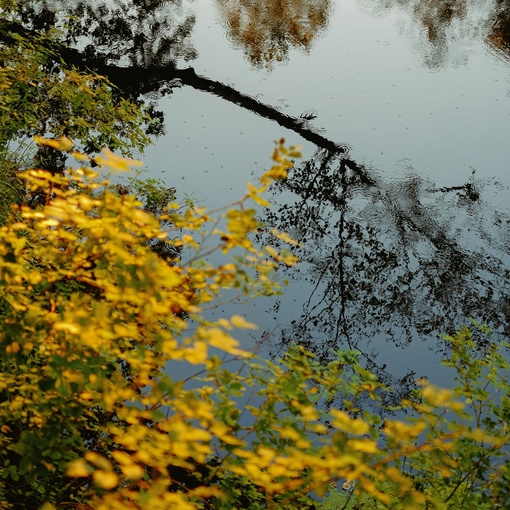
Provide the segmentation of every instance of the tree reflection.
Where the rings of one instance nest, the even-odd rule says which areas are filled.
[[[154,65],[163,65],[182,59],[186,61],[196,58],[196,52],[190,42],[189,37],[195,22],[195,16],[184,14],[181,0],[81,0],[73,3],[63,0],[52,2],[51,7],[46,0],[33,0],[20,6],[21,23],[28,28],[39,31],[58,27],[63,29],[66,43],[73,46],[85,45],[84,53],[89,58],[100,59],[106,63],[140,67],[148,67]]]
[[[307,118],[291,116],[283,113],[276,107],[266,104],[223,83],[197,74],[192,67],[178,69],[175,61],[158,60],[155,56],[136,64],[134,56],[127,64],[121,62],[123,57],[122,53],[109,55],[99,49],[104,38],[97,41],[97,45],[88,44],[84,50],[71,46],[72,41],[76,45],[82,35],[89,42],[95,33],[87,34],[84,23],[78,27],[70,28],[68,32],[64,32],[68,45],[53,43],[51,50],[57,60],[63,60],[67,66],[74,67],[82,71],[92,70],[101,75],[107,76],[110,82],[117,86],[116,92],[122,96],[137,100],[142,96],[158,97],[171,91],[175,87],[187,85],[201,91],[215,95],[259,115],[274,121],[320,147],[335,152],[344,153],[348,150],[345,144],[336,143],[315,130]],[[55,10],[33,7],[29,10],[23,8],[21,18],[14,16],[15,20],[0,19],[0,43],[14,45],[16,41],[15,33],[30,39],[38,30],[49,30],[61,17],[66,18],[72,11],[61,11],[58,17]],[[160,134],[164,128],[162,112],[157,111],[151,103],[151,116],[153,120],[148,131],[151,134]],[[171,43],[173,55],[182,53],[181,45],[177,40]],[[116,26],[119,13],[115,11],[108,23]],[[130,54],[143,53],[143,47],[133,46]],[[181,27],[183,33],[188,34],[188,28]],[[82,9],[84,4],[77,4],[76,9]],[[129,47],[131,43],[127,40],[123,42]],[[120,35],[116,33],[117,39],[121,40]],[[130,53],[126,49],[124,57]],[[365,175],[366,180],[370,180],[369,176]]]
[[[504,0],[499,0],[499,7],[491,0],[359,0],[364,7],[376,12],[381,13],[397,8],[400,12],[405,12],[411,23],[410,28],[404,21],[403,26],[408,35],[414,42],[414,46],[417,52],[423,55],[424,64],[431,69],[438,69],[451,64],[456,65],[463,64],[467,61],[469,54],[470,42],[481,39],[491,40],[494,19],[502,9],[508,11],[508,3]],[[507,3],[506,8],[501,5]]]
[[[82,0],[75,2],[64,0],[54,0],[51,4],[45,0],[35,0],[17,4],[15,8],[11,8],[11,15],[0,18],[0,41],[9,44],[17,44],[9,34],[17,33],[29,38],[31,34],[57,29],[61,31],[63,43],[51,48],[57,60],[62,59],[67,65],[86,72],[90,69],[106,77],[118,87],[113,93],[138,102],[142,95],[151,93],[153,99],[171,91],[179,83],[173,83],[171,73],[179,61],[190,61],[198,55],[191,42],[191,33],[195,23],[195,16],[185,13],[181,0]],[[164,115],[153,102],[148,107],[152,120],[147,128],[147,134],[158,135],[164,132]]]
[[[502,52],[507,59],[510,58],[510,0],[499,0],[496,5],[497,5],[493,19],[492,29],[488,39],[491,45],[498,50]]]
[[[378,359],[376,340],[390,340],[401,347],[419,338],[431,338],[435,333],[451,330],[473,317],[497,327],[502,323],[506,334],[510,333],[509,258],[509,216],[491,209],[484,199],[482,183],[473,180],[455,188],[437,189],[423,178],[410,174],[390,184],[376,180],[370,171],[349,158],[345,148],[317,132],[303,119],[293,118],[218,81],[198,76],[192,68],[176,69],[178,59],[191,60],[196,54],[189,40],[194,21],[193,16],[178,16],[180,5],[172,0],[54,2],[61,7],[51,10],[43,0],[36,0],[22,6],[20,20],[25,30],[47,30],[68,23],[64,40],[76,49],[60,48],[57,54],[80,69],[93,68],[106,75],[125,92],[136,97],[179,82],[217,96],[277,122],[320,147],[313,159],[295,168],[275,190],[283,195],[267,217],[267,223],[291,234],[302,243],[298,255],[304,262],[301,269],[292,269],[294,279],[308,279],[311,286],[298,319],[282,329],[282,346],[296,340],[326,361],[334,348],[349,347],[361,349],[367,367],[376,372],[381,380],[393,388],[382,400],[389,405],[408,395],[414,384],[414,372],[395,378]],[[245,47],[251,62],[260,67],[285,59],[291,46],[309,49],[318,32],[327,26],[330,0],[258,3],[251,0],[241,5],[233,0],[217,0],[233,40]],[[385,6],[406,6],[424,28],[428,40],[436,49],[431,64],[439,66],[449,27],[464,17],[468,0],[451,1],[386,0]],[[509,0],[501,0],[493,14],[491,43],[509,53]],[[14,24],[8,30],[22,30]]]
[[[277,184],[278,202],[267,214],[266,223],[289,233],[302,244],[295,250],[304,264],[289,270],[293,280],[306,280],[309,291],[299,318],[283,329],[281,341],[284,345],[295,339],[315,353],[326,363],[332,351],[342,347],[360,348],[369,364],[376,364],[377,350],[369,351],[376,343],[390,341],[402,347],[413,341],[437,338],[437,334],[452,331],[472,317],[497,329],[503,324],[506,334],[510,333],[510,218],[506,213],[492,209],[484,199],[483,184],[473,179],[453,188],[436,189],[432,183],[411,173],[394,182],[365,182],[345,164],[346,156],[321,150],[311,160],[291,170],[287,179]]]
[[[421,40],[416,46],[423,55],[424,62],[428,67],[436,69],[445,66],[452,58],[456,64],[467,59],[467,45],[458,44],[461,40],[483,38],[492,47],[503,54],[506,58],[510,58],[510,0],[485,1],[465,0],[359,0],[365,8],[380,13],[396,8],[406,12],[412,21],[412,32],[414,38],[418,34],[425,35],[426,44]],[[416,25],[422,28],[416,31]]]
[[[310,49],[315,38],[327,27],[331,5],[330,0],[248,0],[242,2],[238,0],[217,0],[218,8],[226,28],[227,35],[234,44],[243,48],[249,61],[255,66],[271,69],[275,62],[281,62],[287,60],[290,48],[296,48],[306,51]]]

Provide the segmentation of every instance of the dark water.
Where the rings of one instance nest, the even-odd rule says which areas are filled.
[[[303,156],[289,176],[270,193],[271,210],[260,215],[269,225],[287,231],[303,244],[297,252],[303,262],[283,276],[291,282],[281,299],[258,301],[241,309],[248,319],[261,325],[257,334],[245,340],[247,346],[261,341],[265,355],[278,354],[289,341],[300,341],[326,360],[334,348],[359,348],[364,362],[403,395],[423,375],[446,385],[450,379],[439,369],[445,346],[437,335],[450,332],[473,317],[492,326],[502,337],[510,332],[510,211],[510,1],[469,0],[286,0],[199,0],[194,2],[91,0],[87,2],[52,2],[55,17],[38,2],[28,2],[27,17],[40,27],[52,25],[68,13],[75,14],[70,42],[86,55],[108,64],[111,76],[126,93],[142,96],[165,115],[166,133],[144,157],[150,174],[177,188],[179,198],[190,196],[210,209],[241,197],[247,181],[256,179],[270,163],[271,141],[285,136],[289,143],[303,145]],[[220,313],[235,313],[228,307]]]

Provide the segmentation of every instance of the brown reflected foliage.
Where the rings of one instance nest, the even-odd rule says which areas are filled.
[[[309,51],[318,34],[327,28],[331,4],[330,0],[250,0],[243,2],[236,0],[217,0],[218,9],[227,31],[227,36],[234,44],[243,48],[248,59],[255,66],[271,69],[275,62],[286,61],[290,48],[297,48],[305,51]]]
[[[419,20],[426,30],[427,36],[430,43],[434,43],[444,39],[446,29],[450,26],[455,19],[462,19],[466,17],[467,11],[467,0],[449,0],[445,1],[431,0],[408,1],[402,0],[398,0],[397,4],[404,5],[408,5],[411,9],[415,18]]]
[[[494,18],[491,32],[488,37],[488,41],[490,45],[501,52],[508,60],[510,57],[510,0],[499,0],[497,3],[497,8],[494,15]]]
[[[416,34],[416,25],[420,26],[418,31],[425,35],[427,44],[423,45],[420,50],[424,53],[424,61],[429,67],[438,68],[445,64],[451,56],[452,46],[456,45],[460,39],[470,39],[483,38],[491,48],[495,50],[506,59],[510,59],[510,0],[372,0],[362,2],[364,7],[376,13],[382,13],[391,9],[397,8],[408,13],[412,21],[412,32]],[[459,54],[456,54],[456,62],[459,62]],[[462,51],[457,46],[456,51]]]
[[[457,23],[457,33],[464,37],[473,38],[483,37],[486,42],[494,49],[503,54],[506,58],[510,58],[510,0],[483,1],[461,0],[390,0],[389,3],[396,4],[411,11],[414,19],[424,27],[431,47],[436,49],[433,53],[436,57],[436,61],[431,60],[431,64],[440,64],[438,57],[447,55],[452,36],[452,26]]]
[[[367,1],[360,0],[365,8],[377,13],[383,13],[390,10],[396,9],[406,15],[403,21],[404,30],[413,41],[413,45],[417,53],[422,55],[424,64],[429,68],[437,69],[450,65],[462,65],[468,61],[470,43],[478,39],[490,40],[494,29],[494,20],[501,5],[505,3],[508,12],[508,2],[504,0],[497,2],[490,0],[371,0]]]

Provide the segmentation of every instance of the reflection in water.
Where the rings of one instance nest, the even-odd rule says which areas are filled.
[[[501,51],[504,56],[508,59],[510,59],[510,0],[498,0],[491,32],[488,39],[492,46]]]
[[[152,94],[154,99],[172,91],[171,72],[179,61],[190,61],[198,55],[191,42],[191,35],[195,22],[195,16],[183,12],[181,0],[83,0],[75,2],[64,0],[55,0],[50,4],[45,0],[20,3],[17,15],[7,28],[14,33],[29,30],[28,34],[52,30],[56,27],[61,30],[66,47],[55,48],[66,63],[83,71],[93,70],[108,77],[118,87],[113,93],[139,101],[141,94]],[[152,102],[148,108],[153,121],[148,129],[148,134],[157,135],[164,133],[164,115]],[[0,39],[7,41],[0,30]]]
[[[263,117],[270,119],[320,147],[336,153],[345,153],[348,149],[347,145],[336,143],[329,139],[313,128],[306,116],[294,117],[280,112],[278,108],[264,103],[221,82],[197,75],[192,67],[177,70],[175,61],[162,59],[162,53],[159,49],[149,57],[145,58],[142,63],[136,63],[136,54],[144,54],[144,38],[138,38],[143,44],[137,45],[128,39],[123,40],[120,33],[115,33],[113,38],[125,46],[124,56],[130,54],[134,55],[128,65],[118,65],[124,53],[120,52],[110,56],[105,54],[99,49],[105,41],[106,36],[96,39],[95,29],[87,32],[86,23],[70,27],[66,34],[66,41],[78,41],[80,36],[86,36],[86,40],[95,44],[88,44],[84,51],[62,45],[54,48],[67,64],[83,71],[92,69],[101,75],[108,76],[109,80],[118,87],[119,94],[136,99],[143,95],[153,98],[171,92],[172,88],[187,85],[210,94],[213,94]],[[53,11],[46,8],[33,8],[23,14],[24,24],[16,22],[5,22],[0,31],[0,42],[11,44],[16,41],[7,33],[18,33],[30,37],[37,31],[51,28],[50,20],[57,23],[61,16],[65,17],[82,10],[85,6],[81,3],[76,6],[77,11]],[[184,42],[173,41],[170,47],[174,55],[182,54]],[[118,27],[122,24],[118,18],[119,12],[114,11],[113,16],[102,21]],[[352,161],[345,158],[344,162],[351,165],[351,170],[362,172],[366,180],[370,182],[370,177]],[[188,37],[190,29],[185,22],[178,32]],[[159,119],[162,127],[163,116],[153,108],[150,115]],[[146,25],[142,24],[133,30],[142,31]],[[89,28],[94,28],[94,20],[89,19]],[[157,33],[152,33],[154,40],[158,37]],[[162,130],[161,126],[160,130],[150,134],[159,134]],[[153,41],[152,46],[160,48],[161,44],[155,45]],[[160,0],[157,5],[165,3]]]
[[[311,290],[303,306],[300,319],[282,331],[283,344],[295,338],[326,362],[332,350],[344,347],[362,347],[372,339],[390,340],[401,347],[418,338],[433,339],[435,334],[453,330],[473,317],[497,329],[503,324],[505,334],[510,333],[510,219],[507,213],[493,210],[484,198],[483,184],[475,180],[453,188],[435,189],[433,184],[411,173],[398,182],[366,184],[343,163],[344,156],[321,150],[310,160],[292,170],[287,179],[278,184],[277,190],[285,194],[264,220],[271,226],[290,233],[303,244],[295,251],[305,265],[289,270],[294,280],[307,279]]]
[[[243,48],[250,62],[255,66],[271,69],[274,63],[285,61],[288,57],[289,48],[297,48],[309,52],[313,42],[321,31],[325,30],[328,24],[331,0],[249,0],[245,1],[235,0],[217,0],[218,9],[226,27],[227,36],[234,44]]]
[[[71,45],[85,46],[84,54],[89,58],[100,59],[105,63],[139,67],[160,66],[182,59],[188,61],[196,57],[196,51],[190,43],[189,37],[195,23],[195,17],[182,12],[181,0],[83,0],[72,2],[64,0],[56,0],[50,4],[45,0],[33,0],[29,2],[20,2],[21,20],[26,27],[38,31],[45,31],[57,27],[62,28],[65,36],[65,42]]]
[[[197,76],[193,69],[175,69],[178,59],[192,59],[196,54],[189,39],[194,22],[193,16],[178,17],[178,4],[172,0],[61,2],[58,10],[48,10],[46,2],[35,0],[23,6],[23,25],[32,30],[49,29],[71,15],[65,38],[78,49],[61,52],[64,59],[82,69],[94,68],[109,76],[125,94],[136,96],[184,84],[217,96],[281,124],[320,147],[313,159],[295,168],[275,190],[282,192],[282,199],[267,216],[267,222],[303,242],[298,254],[304,262],[303,269],[291,269],[293,280],[308,279],[311,289],[303,304],[301,318],[283,327],[283,344],[294,338],[326,360],[332,348],[360,347],[367,366],[395,390],[387,398],[395,403],[413,387],[413,372],[396,379],[377,363],[377,346],[368,353],[365,340],[384,338],[403,346],[418,338],[432,338],[435,331],[450,331],[471,316],[510,333],[510,305],[509,214],[494,211],[486,201],[483,184],[474,180],[455,188],[440,188],[411,173],[396,183],[379,182],[370,171],[347,157],[347,149],[315,131],[306,119],[295,119],[218,81]],[[330,0],[279,2],[217,0],[232,40],[243,47],[253,64],[264,68],[287,58],[291,46],[309,50],[316,35],[328,25]],[[424,29],[418,32],[426,39],[426,62],[435,69],[446,63],[455,32],[488,38],[493,46],[510,55],[510,1],[438,0],[371,0],[371,8],[379,13],[388,8],[404,9],[412,16],[414,33],[416,22]],[[471,33],[476,18],[487,22]]]
[[[465,64],[469,56],[471,43],[477,39],[491,39],[491,26],[498,11],[495,0],[358,0],[365,9],[381,14],[391,9],[397,9],[406,14],[411,23],[404,23],[407,27],[405,29],[417,52],[422,55],[424,64],[431,69],[439,69],[451,65],[460,65]]]

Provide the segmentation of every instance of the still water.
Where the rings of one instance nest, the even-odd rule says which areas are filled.
[[[255,181],[271,163],[272,141],[284,137],[289,144],[302,145],[303,155],[287,178],[268,193],[272,208],[259,214],[268,225],[288,232],[301,242],[299,266],[279,274],[291,283],[279,299],[262,299],[240,308],[226,307],[215,314],[241,313],[261,327],[257,333],[243,339],[245,347],[261,346],[262,355],[277,355],[291,341],[299,341],[325,360],[335,348],[358,348],[364,363],[395,389],[396,399],[411,388],[415,379],[425,376],[442,385],[451,381],[439,364],[446,351],[439,334],[449,333],[472,317],[491,326],[501,338],[510,333],[510,171],[510,0],[291,0],[82,0],[33,1],[25,5],[27,25],[39,29],[61,25],[69,42],[87,58],[109,64],[100,68],[127,94],[140,95],[165,115],[165,133],[143,157],[149,174],[176,188],[178,200],[188,197],[211,209],[242,197],[248,180]]]
[[[325,358],[332,348],[358,347],[364,359],[386,381],[405,392],[415,378],[425,375],[439,384],[448,384],[448,376],[439,368],[444,345],[438,336],[475,317],[502,333],[509,333],[510,205],[510,116],[509,3],[476,1],[353,0],[284,2],[269,1],[199,0],[185,6],[197,19],[190,36],[197,57],[177,67],[192,66],[197,74],[230,87],[275,109],[276,114],[263,117],[241,101],[181,84],[168,95],[154,94],[148,96],[166,113],[167,133],[144,158],[151,173],[211,208],[242,196],[247,180],[255,180],[270,163],[271,141],[280,138],[303,146],[303,157],[287,180],[270,195],[273,211],[263,217],[270,224],[286,230],[303,243],[299,268],[289,272],[290,286],[278,302],[258,301],[243,312],[261,327],[255,341],[263,337],[266,352],[277,353],[286,342],[297,339]],[[279,123],[278,111],[347,151],[336,155]],[[367,173],[369,185],[341,161],[346,159]]]

